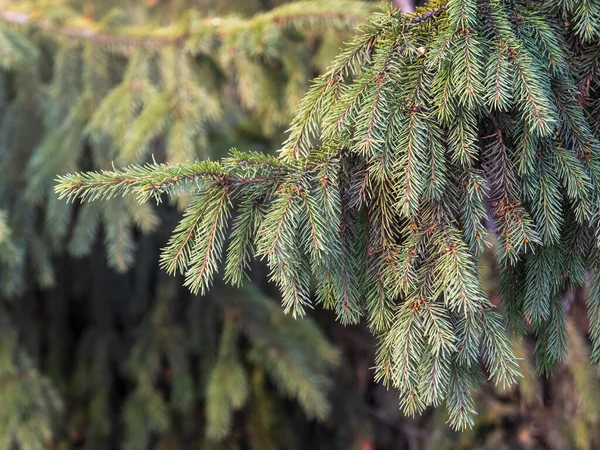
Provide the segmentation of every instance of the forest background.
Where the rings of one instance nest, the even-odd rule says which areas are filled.
[[[589,361],[584,292],[576,291],[569,303],[569,358],[549,379],[535,375],[532,340],[515,343],[524,379],[506,391],[489,385],[478,396],[478,418],[473,430],[457,434],[447,428],[444,410],[432,410],[417,418],[405,418],[398,410],[398,397],[373,381],[374,339],[362,326],[342,327],[330,312],[317,309],[300,321],[283,314],[276,290],[267,284],[268,271],[257,262],[251,283],[238,290],[218,285],[206,296],[191,295],[178,277],[169,277],[157,266],[158,255],[179,219],[184,202],[141,206],[127,198],[82,205],[59,202],[51,187],[57,175],[80,170],[109,169],[114,165],[151,160],[177,162],[197,158],[225,156],[231,147],[274,153],[285,139],[285,131],[310,80],[322,72],[359,25],[382,5],[341,1],[290,3],[274,0],[166,0],[89,2],[41,0],[0,3],[0,334],[0,441],[5,448],[62,449],[314,448],[319,449],[534,448],[585,449],[599,446],[600,372]],[[498,289],[492,257],[481,273],[492,299]],[[397,6],[411,10],[411,1],[398,1]]]

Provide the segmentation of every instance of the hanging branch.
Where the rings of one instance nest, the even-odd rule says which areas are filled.
[[[546,373],[566,355],[566,313],[561,301],[564,290],[586,283],[581,274],[598,267],[600,224],[600,136],[593,134],[598,107],[599,80],[590,59],[600,35],[600,16],[591,13],[588,0],[573,1],[558,10],[548,2],[514,2],[463,0],[436,1],[408,16],[392,8],[375,16],[308,93],[300,106],[279,159],[236,152],[222,163],[198,162],[177,166],[151,165],[101,173],[73,174],[58,178],[56,193],[70,200],[89,200],[134,193],[143,201],[164,193],[175,196],[181,189],[206,206],[200,223],[189,209],[175,235],[184,237],[187,222],[199,228],[197,250],[177,252],[175,266],[192,271],[188,283],[195,292],[209,288],[220,247],[230,229],[225,219],[231,206],[250,219],[257,236],[249,237],[247,231],[232,233],[233,244],[267,260],[273,280],[281,289],[285,310],[300,316],[311,303],[311,280],[317,280],[316,299],[334,310],[342,323],[358,323],[363,316],[380,338],[375,377],[400,390],[402,410],[411,415],[445,402],[452,428],[472,427],[475,412],[472,391],[487,379],[506,386],[520,376],[506,328],[479,280],[478,257],[487,245],[485,223],[492,219],[498,232],[495,257],[504,275],[518,274],[522,296],[502,289],[501,308],[511,329],[533,328],[538,337],[538,368]],[[594,349],[598,349],[598,291],[596,285],[589,301]],[[228,279],[236,285],[249,260],[238,253],[236,269],[228,263]],[[581,84],[589,85],[587,102],[572,101]],[[524,28],[534,19],[549,25],[530,32]],[[204,279],[193,278],[199,266],[203,273],[207,261],[211,267]],[[568,244],[576,232],[583,235],[577,247]],[[264,214],[249,213],[247,198]],[[553,61],[569,61],[559,71]],[[567,33],[570,46],[562,46]]]

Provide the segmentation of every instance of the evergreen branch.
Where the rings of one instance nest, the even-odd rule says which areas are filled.
[[[190,290],[195,294],[199,292],[203,295],[207,292],[211,285],[213,275],[216,271],[225,238],[225,226],[230,213],[231,203],[229,196],[230,186],[220,186],[206,193],[207,204],[198,233],[195,237],[194,247],[190,253],[189,266],[185,274],[185,286],[189,286]]]
[[[448,397],[446,402],[449,415],[448,423],[455,429],[462,430],[473,427],[474,422],[473,416],[477,414],[475,410],[475,405],[470,391],[478,383],[471,371],[462,369],[456,362],[453,362],[450,374],[450,380],[448,388]]]
[[[252,242],[263,218],[262,203],[265,201],[266,193],[262,187],[260,190],[250,192],[241,199],[239,210],[239,214],[234,221],[232,226],[231,239],[228,249],[224,276],[224,280],[235,286],[241,286],[244,272],[249,266],[254,250],[252,246]]]
[[[187,266],[187,262],[191,259],[193,239],[198,233],[198,229],[201,223],[206,207],[206,203],[202,197],[196,196],[185,210],[183,218],[178,225],[168,243],[166,248],[162,249],[161,260],[161,267],[166,270],[168,274],[173,274],[177,271],[184,273]]]
[[[509,59],[515,68],[520,92],[519,93],[522,100],[528,107],[527,116],[527,124],[533,134],[537,132],[542,136],[549,136],[551,133],[556,122],[556,114],[553,102],[543,95],[544,88],[548,83],[543,80],[546,76],[543,70],[532,72],[533,59],[525,50],[521,50],[510,48],[511,55]]]
[[[341,2],[344,6],[337,4],[324,5],[320,3],[308,1],[278,7],[269,12],[258,15],[249,20],[241,22],[235,19],[214,17],[193,20],[186,30],[182,32],[180,27],[171,26],[162,28],[134,27],[122,27],[118,30],[105,29],[101,23],[94,23],[89,20],[75,15],[62,23],[43,18],[38,12],[11,10],[0,10],[0,22],[10,25],[35,28],[50,35],[86,41],[92,41],[103,45],[115,47],[138,47],[154,50],[167,46],[185,46],[189,39],[199,35],[206,36],[222,41],[228,38],[228,34],[262,27],[266,21],[278,27],[295,27],[312,26],[319,22],[351,28],[364,22],[366,17],[374,9],[367,3],[355,2]]]
[[[450,426],[460,429],[473,425],[474,403],[472,392],[487,375],[504,386],[520,376],[508,336],[480,279],[478,267],[487,232],[488,210],[492,209],[497,235],[494,254],[500,267],[502,310],[511,331],[523,331],[523,321],[537,333],[538,367],[545,372],[565,357],[567,336],[564,290],[581,286],[599,243],[600,164],[595,124],[599,92],[589,40],[596,31],[596,20],[586,0],[558,11],[546,4],[512,2],[465,0],[438,1],[407,17],[395,11],[376,16],[315,83],[301,104],[279,158],[236,152],[222,161],[168,166],[156,164],[60,177],[56,190],[61,198],[91,200],[135,193],[144,201],[162,194],[191,193],[192,201],[164,254],[163,265],[170,271],[186,271],[186,283],[195,291],[208,289],[219,264],[232,210],[237,209],[225,270],[226,280],[238,285],[253,256],[266,258],[271,278],[281,290],[283,309],[297,317],[310,305],[314,280],[318,302],[334,310],[343,324],[357,323],[366,312],[369,326],[379,333],[377,378],[400,389],[400,407],[411,415],[446,400]],[[291,388],[307,409],[321,417],[319,392]],[[597,340],[598,291],[595,286],[589,304],[593,340]],[[245,106],[256,107],[262,87],[247,96]],[[239,84],[253,85],[251,70],[241,70]],[[284,378],[285,366],[270,367],[272,373]],[[290,7],[300,22],[313,20]],[[574,89],[583,82],[582,92],[576,98]],[[274,16],[261,16],[268,25]],[[576,22],[565,24],[565,16]]]
[[[500,384],[504,388],[514,383],[521,375],[518,370],[518,366],[509,341],[506,337],[500,316],[494,312],[486,311],[483,316],[483,341],[482,343],[485,349],[483,356],[484,361],[490,373],[490,378],[495,379],[496,384]]]
[[[332,64],[328,71],[316,80],[298,108],[298,112],[293,121],[290,130],[290,134],[281,151],[284,158],[295,158],[309,155],[310,138],[316,134],[318,128],[317,123],[321,115],[325,115],[328,111],[323,109],[323,103],[327,95],[332,89],[336,89],[350,76],[356,74],[369,59],[374,48],[383,31],[387,21],[380,23],[373,22],[372,27],[367,29],[369,31],[357,37],[351,44]],[[447,9],[446,5],[431,9],[421,14],[414,13],[402,16],[408,18],[403,23],[405,28],[435,19]],[[348,113],[348,108],[337,121],[338,126]],[[398,45],[394,45],[389,53],[394,55],[398,50]],[[394,17],[399,12],[390,12],[389,18]],[[382,70],[386,71],[385,64]]]
[[[277,168],[272,174],[261,176],[239,176],[232,173],[235,168],[231,170],[221,163],[208,161],[198,161],[194,163],[171,165],[155,163],[142,166],[134,165],[119,170],[95,172],[87,172],[83,174],[71,174],[58,177],[55,192],[62,198],[72,201],[79,199],[85,201],[104,200],[118,196],[136,194],[141,202],[146,201],[153,197],[159,201],[161,194],[177,195],[183,192],[193,192],[201,188],[203,184],[212,183],[224,186],[240,186],[247,185],[277,183],[282,180],[281,169]]]

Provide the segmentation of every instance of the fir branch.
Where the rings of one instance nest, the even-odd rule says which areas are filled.
[[[430,9],[404,16],[395,11],[376,16],[313,85],[298,110],[279,158],[236,152],[221,162],[199,162],[177,166],[151,165],[60,177],[56,189],[61,198],[91,200],[136,193],[142,201],[162,195],[192,194],[193,200],[167,249],[165,264],[169,271],[185,270],[193,290],[207,290],[216,271],[229,227],[227,217],[236,209],[224,277],[238,285],[253,256],[265,257],[273,280],[281,290],[284,309],[299,317],[311,303],[311,286],[316,285],[317,301],[334,310],[342,324],[357,323],[365,312],[369,326],[379,334],[377,378],[400,389],[402,408],[411,415],[446,400],[452,428],[472,427],[475,412],[472,392],[486,375],[505,386],[520,376],[506,331],[479,278],[478,265],[488,229],[495,237],[495,257],[501,272],[501,304],[510,332],[524,330],[523,321],[537,333],[539,368],[546,371],[565,357],[567,336],[564,290],[582,284],[599,241],[600,165],[594,115],[599,103],[594,59],[588,42],[598,27],[594,14],[570,6],[559,13],[546,4],[529,3],[525,12],[519,2],[453,0],[430,4]],[[597,294],[595,287],[589,303],[593,340],[597,341]],[[298,395],[307,395],[306,408],[317,411],[318,396],[293,388]],[[257,106],[257,99],[249,93],[246,106]],[[575,87],[583,84],[581,96],[575,98]],[[565,26],[564,17],[571,15],[575,22]],[[587,9],[587,0],[581,0],[577,7]]]
[[[301,27],[321,21],[330,24],[339,23],[346,27],[353,27],[365,21],[365,15],[373,10],[367,3],[354,2],[346,4],[344,9],[338,5],[324,6],[320,3],[310,2],[300,2],[291,6],[285,5],[241,23],[233,23],[232,31],[228,31],[228,25],[232,25],[230,19],[217,17],[194,20],[187,30],[181,32],[179,27],[170,27],[149,29],[144,27],[123,27],[116,31],[104,29],[101,23],[94,23],[74,15],[63,23],[48,20],[39,14],[23,10],[0,10],[0,22],[11,25],[38,29],[49,35],[94,42],[115,48],[122,47],[126,48],[135,47],[156,50],[166,46],[185,46],[189,39],[197,35],[210,36],[214,39],[224,40],[230,32],[239,33],[239,28],[257,28],[268,22],[278,27]]]
[[[207,203],[198,232],[194,239],[194,245],[190,253],[188,268],[185,274],[185,284],[195,294],[199,292],[203,294],[209,289],[212,282],[212,278],[217,269],[217,265],[221,257],[221,252],[225,238],[225,226],[230,214],[231,202],[229,197],[230,187],[226,186],[220,186],[207,192]]]
[[[183,192],[193,192],[207,183],[212,183],[224,186],[234,186],[275,183],[282,179],[279,168],[274,171],[275,173],[268,176],[250,176],[250,177],[231,175],[227,168],[220,163],[208,161],[197,162],[189,164],[171,165],[155,163],[142,166],[134,165],[124,169],[118,170],[66,175],[57,178],[56,192],[60,198],[66,198],[69,202],[78,199],[85,201],[103,200],[119,196],[137,194],[139,200],[143,202],[153,197],[158,201],[163,193],[177,195]]]

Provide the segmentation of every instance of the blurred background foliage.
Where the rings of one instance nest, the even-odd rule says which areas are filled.
[[[192,296],[178,278],[168,277],[155,263],[179,217],[182,204],[141,205],[127,198],[75,206],[57,200],[51,187],[57,174],[150,160],[177,162],[200,157],[219,158],[231,147],[274,152],[284,139],[286,127],[311,78],[323,71],[341,45],[378,5],[339,0],[291,3],[279,0],[129,0],[79,1],[36,0],[0,3],[0,447],[8,449],[264,449],[516,449],[592,449],[600,445],[600,372],[588,363],[589,346],[585,332],[585,292],[575,292],[569,300],[569,358],[550,379],[537,377],[533,361],[534,338],[515,343],[524,377],[519,386],[503,392],[490,386],[478,395],[480,415],[472,431],[455,435],[444,424],[447,419],[442,410],[413,419],[399,415],[396,395],[373,383],[374,343],[366,329],[338,325],[327,312],[317,311],[302,321],[284,315],[267,281],[267,271],[257,262],[252,281],[239,291],[219,285],[206,297]],[[491,256],[481,270],[492,296],[498,289]]]

